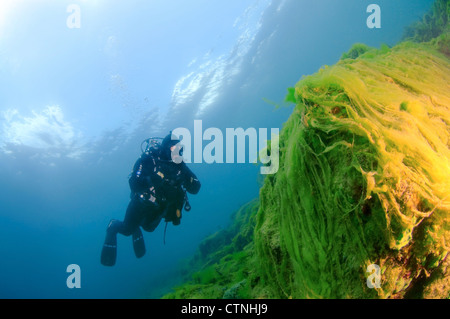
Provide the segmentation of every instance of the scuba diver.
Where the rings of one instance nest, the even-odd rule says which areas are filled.
[[[106,266],[112,266],[116,263],[117,247],[117,233],[127,236],[132,235],[133,246],[136,257],[140,258],[146,253],[143,236],[140,227],[149,232],[153,232],[164,218],[166,223],[171,222],[175,225],[179,225],[182,214],[183,204],[185,210],[189,211],[190,207],[186,192],[197,195],[201,185],[194,173],[190,170],[182,160],[182,148],[179,144],[180,140],[170,132],[165,138],[151,138],[142,142],[141,147],[142,154],[135,164],[129,178],[129,185],[131,190],[130,201],[123,221],[112,219],[107,227],[105,240],[101,254],[101,263]],[[147,143],[146,150],[142,149],[143,143]]]

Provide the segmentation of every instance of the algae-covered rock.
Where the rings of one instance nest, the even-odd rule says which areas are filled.
[[[428,291],[434,291],[434,296],[445,297],[449,296],[450,286],[441,284],[438,293],[430,286],[449,275],[445,261],[450,251],[450,60],[437,50],[435,41],[428,44],[402,43],[391,49],[385,47],[380,50],[358,50],[357,59],[344,58],[334,66],[321,69],[317,74],[303,78],[292,91],[297,105],[280,134],[280,167],[277,174],[267,179],[261,191],[255,238],[255,243],[265,279],[275,297],[322,298],[426,297]],[[367,282],[369,265],[377,265],[381,268],[380,288],[370,288]]]
[[[166,298],[448,298],[450,290],[449,246],[450,238],[450,62],[442,42],[443,36],[427,44],[404,42],[392,48],[353,50],[359,54],[346,56],[334,66],[321,69],[317,74],[303,78],[290,92],[288,99],[296,101],[296,107],[280,133],[280,158],[278,173],[266,177],[259,199],[244,206],[234,216],[234,223],[228,228],[209,237],[200,245],[198,254],[190,263],[189,279]],[[373,266],[380,268],[379,287],[371,279]]]
[[[404,36],[403,35],[404,40],[409,40],[417,42],[427,42],[435,38],[449,30],[450,12],[450,0],[436,0],[433,4],[431,10],[425,14],[421,21],[418,21],[406,28]]]
[[[258,200],[244,206],[235,216],[232,226],[209,237],[200,245],[199,252],[190,262],[189,280],[165,298],[450,298],[450,105],[450,35],[448,23],[450,5],[448,0],[437,0],[429,16],[408,30],[407,35],[414,42],[404,42],[392,48],[383,45],[379,50],[358,43],[334,66],[322,68],[318,73],[304,78],[293,88],[289,88],[286,100],[297,105],[279,135],[279,171],[266,177]]]
[[[253,287],[259,276],[258,268],[252,266],[254,262],[254,251],[253,236],[256,216],[259,206],[259,201],[255,200],[243,206],[232,215],[232,222],[229,227],[213,234],[202,241],[195,256],[186,263],[182,270],[186,275],[186,280],[182,285],[175,287],[173,292],[166,295],[162,298],[171,299],[189,298],[218,299],[254,298]]]

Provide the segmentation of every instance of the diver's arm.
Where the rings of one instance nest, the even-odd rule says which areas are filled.
[[[192,194],[196,194],[199,192],[201,185],[200,181],[198,179],[194,173],[183,163],[183,184],[186,189],[186,191]]]
[[[140,178],[142,173],[142,161],[140,157],[135,163],[132,171],[129,178],[129,185],[132,192],[137,192],[141,189],[142,189],[143,180],[144,179]]]
[[[146,162],[146,158],[140,157],[135,163],[131,175],[130,173],[129,184],[130,188],[133,192],[137,193],[141,192],[146,189],[151,185],[148,184],[151,184],[149,178],[145,172],[147,169],[144,167],[149,164],[147,163]]]

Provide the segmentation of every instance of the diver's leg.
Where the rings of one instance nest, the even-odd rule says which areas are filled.
[[[148,232],[153,232],[158,226],[163,216],[163,215],[165,208],[164,206],[159,206],[155,207],[151,207],[146,211],[145,216],[142,221],[141,225],[144,230]]]
[[[120,230],[120,233],[126,236],[132,235],[132,242],[134,251],[137,258],[140,258],[144,256],[146,251],[144,239],[140,228],[140,224],[143,218],[145,211],[145,206],[136,196],[130,203],[127,209],[127,212],[124,221]]]
[[[137,258],[140,258],[144,256],[146,252],[144,239],[140,228],[139,225],[133,233],[132,236],[133,243],[133,247],[135,254]]]
[[[136,196],[131,200],[129,204],[123,221],[120,226],[118,230],[119,233],[125,236],[129,236],[133,234],[139,226],[141,221],[143,217],[143,205]]]
[[[111,266],[115,265],[117,253],[117,228],[119,221],[115,220],[111,220],[107,228],[106,233],[106,237],[102,248],[101,257],[101,263],[106,266]]]
[[[161,221],[162,217],[163,216],[160,216],[153,219],[147,219],[143,225],[142,226],[144,230],[148,232],[152,232],[157,228]]]
[[[134,234],[138,229],[140,232],[139,225],[142,218],[142,210],[139,204],[139,200],[132,199],[129,204],[126,213],[125,217],[123,222],[115,219],[111,220],[107,228],[105,241],[102,249],[101,258],[101,263],[106,266],[112,266],[116,263],[117,249],[117,233],[127,236]],[[142,248],[139,254],[142,258]],[[141,235],[141,240],[143,245],[143,239]],[[145,247],[144,252],[145,254]]]

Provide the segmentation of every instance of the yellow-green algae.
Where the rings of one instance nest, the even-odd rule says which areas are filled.
[[[445,33],[428,43],[404,42],[391,49],[384,45],[379,51],[358,43],[335,66],[322,68],[317,74],[303,78],[294,88],[290,88],[287,99],[297,104],[280,134],[280,167],[277,173],[266,178],[259,200],[246,205],[238,212],[231,228],[210,236],[200,247],[199,252],[186,267],[189,280],[165,298],[448,298],[450,293],[449,225],[450,207],[450,38],[447,24]],[[367,267],[374,263],[381,267],[381,288],[370,289],[367,285]],[[448,0],[438,0],[436,8],[444,3],[448,6]]]
[[[199,298],[206,299],[216,299],[225,298],[229,299],[242,298],[254,298],[256,290],[254,288],[259,278],[259,269],[253,266],[254,247],[253,238],[256,216],[259,206],[259,201],[255,200],[243,206],[236,212],[232,216],[233,223],[227,228],[217,232],[203,240],[195,256],[189,260],[185,261],[182,272],[184,279],[184,284],[175,288],[173,292],[162,297],[169,299]]]
[[[450,65],[449,58],[435,49],[435,42],[430,44],[402,43],[391,49],[369,50],[355,59],[344,59],[332,67],[324,67],[317,74],[303,78],[290,93],[298,104],[280,134],[280,168],[277,174],[268,178],[261,191],[261,202],[255,234],[257,252],[263,266],[264,277],[269,283],[274,298],[342,298],[405,297],[416,283],[425,287],[425,280],[435,271],[447,272],[445,261],[449,253],[450,239],[449,215],[450,211]],[[366,285],[367,267],[374,263],[381,267],[381,289],[371,289]],[[450,287],[444,285],[439,296],[448,296]]]

